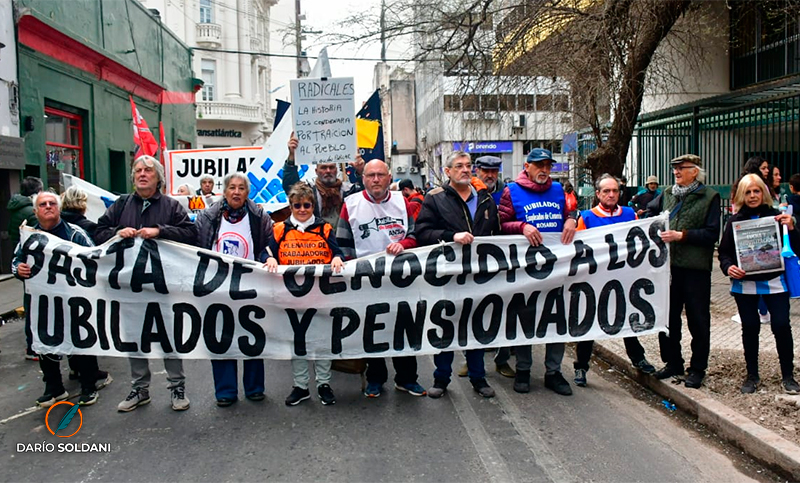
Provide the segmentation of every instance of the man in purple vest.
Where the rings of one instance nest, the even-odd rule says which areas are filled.
[[[513,183],[509,183],[504,190],[498,208],[502,231],[506,234],[523,234],[533,246],[539,246],[543,240],[541,232],[562,232],[561,242],[569,245],[572,241],[577,227],[576,214],[567,212],[564,190],[561,185],[549,178],[553,162],[551,151],[536,147],[529,154],[524,165],[524,169]],[[560,395],[572,395],[571,387],[561,373],[561,366],[565,347],[564,343],[546,343],[545,368],[545,386]],[[516,347],[516,373],[514,387],[515,392],[526,393],[530,391],[531,345]]]
[[[606,226],[612,224],[636,220],[637,216],[632,207],[619,206],[621,185],[618,179],[607,173],[600,176],[595,183],[595,190],[599,204],[590,210],[582,211],[578,224],[578,231]],[[574,380],[575,384],[582,387],[587,386],[587,373],[593,347],[593,340],[578,342],[576,348],[576,360],[574,364],[575,375]],[[643,373],[650,374],[655,373],[655,367],[646,360],[644,348],[636,337],[625,337],[624,342],[627,354],[634,366]]]

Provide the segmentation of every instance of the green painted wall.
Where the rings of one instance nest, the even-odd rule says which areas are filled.
[[[31,116],[34,122],[34,131],[23,133],[28,164],[25,173],[44,177],[46,173],[44,117],[45,106],[79,114],[83,117],[84,178],[98,186],[115,191],[127,191],[130,184],[127,179],[128,167],[120,170],[118,152],[123,152],[127,161],[133,146],[129,93],[88,73],[59,62],[20,44],[19,49],[19,74],[21,119]],[[170,91],[177,92],[192,92],[191,50],[134,0],[17,0],[18,7],[53,27]],[[178,139],[196,144],[195,104],[160,105],[133,96],[138,108],[158,140],[158,121],[163,121],[168,146],[174,148]],[[117,152],[116,165],[112,166],[113,152]]]

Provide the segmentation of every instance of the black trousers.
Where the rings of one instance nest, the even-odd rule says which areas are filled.
[[[661,359],[669,366],[683,368],[684,362],[681,351],[682,313],[685,307],[688,328],[692,337],[691,346],[692,352],[689,369],[705,374],[708,364],[710,348],[710,307],[711,275],[710,271],[672,267],[671,271],[670,300],[668,333],[659,333],[659,342]]]
[[[408,384],[416,382],[418,377],[417,372],[417,362],[415,356],[406,356],[402,357],[393,357],[392,360],[396,374],[394,380],[398,385]],[[382,384],[388,380],[388,373],[385,359],[379,358],[372,358],[367,360],[368,364],[366,374],[367,382]]]
[[[758,375],[759,337],[761,326],[758,308],[759,304],[759,299],[763,299],[767,306],[770,316],[770,323],[772,332],[775,338],[780,365],[782,378],[793,377],[793,342],[789,315],[790,309],[788,292],[779,294],[763,295],[733,294],[741,318],[742,340],[747,370],[748,374]]]
[[[581,341],[576,344],[576,359],[573,364],[574,369],[580,369],[589,370],[589,367],[594,341]],[[635,365],[645,359],[645,350],[639,341],[637,337],[626,337],[623,340],[627,355],[633,364]]]
[[[69,365],[72,370],[78,371],[82,393],[88,394],[94,391],[99,369],[96,356],[90,356],[72,355],[69,360]],[[49,354],[41,354],[39,364],[43,374],[43,380],[45,384],[45,393],[55,396],[62,394],[64,389],[60,367],[61,356]]]

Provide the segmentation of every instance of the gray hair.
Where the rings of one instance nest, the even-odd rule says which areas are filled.
[[[157,190],[161,190],[165,183],[165,174],[163,166],[153,156],[143,155],[135,159],[132,165],[131,172],[131,182],[135,184],[135,170],[138,164],[143,164],[147,167],[154,168],[158,179]]]
[[[213,182],[214,180],[213,176],[212,176],[208,174],[205,174],[200,177],[199,182],[202,184],[204,181],[209,180]]]
[[[707,173],[706,173],[705,169],[700,167],[701,166],[697,166],[698,173],[696,178],[698,182],[703,183],[705,183]]]
[[[463,151],[453,151],[447,156],[445,166],[451,169],[455,160],[460,158],[465,157],[471,160],[471,158],[469,154]]]
[[[595,190],[595,191],[599,192],[600,190],[600,186],[602,181],[604,181],[608,179],[612,179],[616,181],[617,183],[617,187],[619,188],[621,184],[621,180],[616,177],[608,173],[604,173],[598,178],[597,179],[594,184]]]
[[[249,195],[251,187],[249,179],[245,173],[236,171],[228,174],[224,177],[223,182],[223,189],[226,190],[230,182],[234,179],[240,179],[244,181],[247,191],[248,195]]]
[[[62,202],[61,198],[58,193],[57,193],[51,189],[45,191],[41,191],[33,195],[32,196],[32,201],[34,209],[38,209],[38,205],[37,202],[40,196],[45,195],[53,196],[56,201],[60,212],[62,206]]]

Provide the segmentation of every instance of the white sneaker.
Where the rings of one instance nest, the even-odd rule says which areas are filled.
[[[769,313],[765,313],[767,314],[760,314],[760,320],[761,324],[768,324],[771,322],[771,318]]]
[[[731,321],[735,322],[736,323],[741,324],[741,318],[739,314],[738,313],[731,317]]]
[[[172,409],[176,411],[183,411],[189,409],[190,403],[188,399],[185,395],[185,390],[183,386],[179,386],[172,389],[171,401],[172,405]]]

